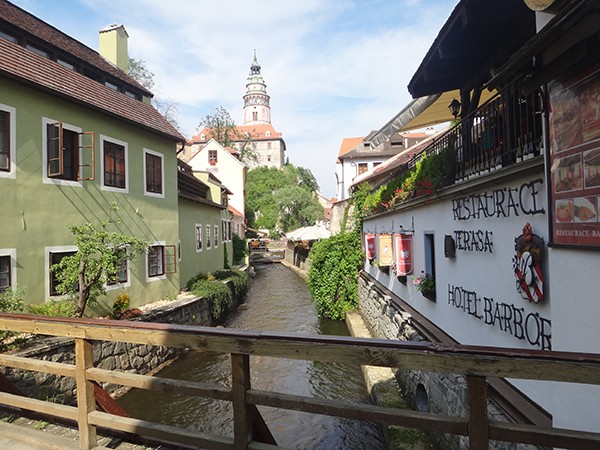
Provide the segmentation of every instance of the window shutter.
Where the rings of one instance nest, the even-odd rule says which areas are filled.
[[[47,146],[47,176],[50,177],[63,175],[63,155],[64,151],[63,132],[63,124],[60,122],[52,124],[48,124],[47,129],[48,133]],[[57,127],[57,133],[55,137],[54,128]]]
[[[165,245],[164,248],[164,274],[171,274],[176,273],[177,269],[177,253],[175,245]]]
[[[90,181],[95,180],[95,135],[93,131],[87,131],[85,132],[79,133],[80,140],[79,153],[81,156],[78,173],[78,181]],[[87,143],[84,142],[85,139]]]

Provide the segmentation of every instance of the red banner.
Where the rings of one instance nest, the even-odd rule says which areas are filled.
[[[412,274],[413,270],[412,263],[412,235],[406,234],[394,235],[394,252],[396,260],[396,276],[406,276]]]
[[[376,258],[376,254],[375,235],[371,233],[367,234],[366,234],[365,238],[366,242],[366,256],[368,260],[372,260]]]

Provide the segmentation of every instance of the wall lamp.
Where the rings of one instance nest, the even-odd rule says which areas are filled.
[[[451,113],[454,117],[456,120],[456,118],[460,112],[461,104],[455,97],[450,104],[449,103],[448,107]]]

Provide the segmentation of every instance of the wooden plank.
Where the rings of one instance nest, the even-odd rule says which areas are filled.
[[[510,423],[497,421],[490,421],[489,432],[490,430],[490,439],[511,442],[527,443],[538,445],[561,448],[581,450],[586,449],[600,449],[600,433],[585,432],[566,429],[548,427],[536,427],[535,425]]]
[[[0,365],[15,368],[26,370],[41,372],[62,376],[75,377],[75,366],[71,364],[60,363],[17,356],[4,354],[0,354]]]
[[[0,438],[12,440],[6,448],[20,448],[19,443],[28,448],[35,446],[41,449],[52,450],[79,450],[79,444],[77,440],[70,439],[66,437],[54,435],[50,433],[4,422],[0,422]]]
[[[77,418],[77,409],[71,406],[63,405],[36,399],[29,398],[7,393],[0,393],[0,404],[45,414],[58,417],[63,417],[75,421]]]
[[[467,376],[468,421],[469,431],[469,450],[487,450],[489,446],[488,431],[487,391],[487,386],[485,377],[477,376]]]
[[[231,354],[232,376],[233,405],[234,429],[234,450],[247,450],[249,442],[253,441],[253,434],[251,418],[247,405],[246,395],[250,387],[250,373],[249,356],[242,354]]]
[[[440,415],[403,409],[386,408],[373,405],[344,402],[336,400],[330,400],[311,398],[287,394],[256,390],[249,390],[247,394],[247,401],[252,404],[339,417],[357,420],[374,422],[433,431],[437,431],[462,435],[468,435],[467,421],[464,417]]]
[[[98,445],[96,433],[96,427],[89,422],[88,414],[95,410],[94,386],[86,377],[86,370],[93,366],[93,346],[91,341],[83,339],[75,339],[75,346],[76,377],[77,395],[77,407],[78,409],[77,420],[80,438],[80,446],[81,450],[90,450]]]
[[[234,450],[233,439],[229,437],[219,436],[206,433],[196,432],[175,427],[164,425],[154,423],[132,418],[124,418],[119,416],[115,416],[98,411],[95,411],[89,414],[90,422],[96,426],[108,429],[116,430],[152,438],[158,441],[163,441],[165,445],[175,443],[203,448],[219,450]]]
[[[483,347],[457,347],[435,344],[411,344],[399,341],[280,333],[187,326],[180,325],[85,319],[36,318],[20,318],[16,315],[0,314],[0,329],[8,329],[60,336],[77,336],[92,339],[210,350],[220,352],[258,355],[324,361],[332,361],[363,365],[396,367],[401,366],[408,369],[489,376],[599,384],[600,356],[595,354],[579,354],[544,351],[530,351],[515,349],[498,349]]]
[[[195,396],[199,396],[228,401],[232,401],[232,391],[231,387],[213,384],[201,383],[165,378],[160,378],[151,376],[120,372],[97,368],[91,368],[87,370],[88,379],[99,382],[103,382],[117,384],[141,389],[162,391]]]

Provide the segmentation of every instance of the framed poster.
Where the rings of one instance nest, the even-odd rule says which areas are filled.
[[[556,80],[550,84],[549,97],[550,108],[549,125],[550,140],[549,163],[549,197],[551,245],[579,246],[600,249],[600,221],[598,217],[600,206],[600,65],[571,78]]]

